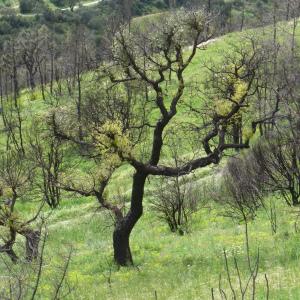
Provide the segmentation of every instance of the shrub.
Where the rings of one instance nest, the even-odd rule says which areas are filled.
[[[272,192],[279,192],[285,200],[288,205],[300,205],[300,167],[299,142],[298,137],[294,137],[287,133],[282,134],[267,138],[262,142],[256,145],[253,150],[254,157],[258,165],[260,165],[259,174],[263,174],[266,179],[266,188]]]
[[[20,12],[25,14],[28,13],[32,13],[34,10],[37,4],[37,0],[19,0],[20,10]]]
[[[151,204],[156,212],[157,212],[159,217],[167,223],[169,227],[172,232],[177,232],[182,235],[188,231],[189,222],[192,214],[197,211],[198,207],[198,199],[199,201],[196,185],[190,181],[187,177],[179,177],[169,178],[163,177],[159,182],[157,187],[153,194],[154,198],[152,199]]]
[[[0,34],[2,35],[11,33],[12,28],[9,23],[5,20],[1,20],[0,23]]]

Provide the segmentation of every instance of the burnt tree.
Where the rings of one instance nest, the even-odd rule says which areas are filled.
[[[144,187],[149,176],[158,176],[175,177],[182,176],[209,165],[219,163],[226,150],[248,148],[250,135],[246,136],[242,139],[232,141],[231,130],[235,119],[250,111],[254,96],[256,73],[263,56],[261,48],[256,46],[254,40],[244,41],[240,52],[236,52],[227,63],[226,68],[220,67],[218,72],[203,67],[203,72],[213,73],[212,83],[204,101],[200,101],[202,93],[192,83],[187,84],[186,71],[194,59],[202,43],[210,39],[213,25],[209,16],[202,11],[182,11],[163,19],[163,23],[149,23],[143,31],[135,28],[122,27],[116,33],[107,52],[108,56],[99,76],[103,81],[97,81],[99,88],[92,98],[86,96],[85,113],[83,120],[84,139],[80,141],[67,123],[65,111],[56,111],[53,116],[53,127],[55,135],[60,138],[79,145],[85,145],[92,149],[90,158],[105,166],[112,172],[124,164],[129,164],[134,170],[129,208],[125,215],[117,214],[113,236],[114,257],[117,264],[124,266],[133,264],[129,241],[131,232],[143,213]],[[183,160],[177,165],[161,163],[167,140],[172,138],[172,131],[185,132],[186,139],[193,141],[193,155]],[[108,177],[100,176],[98,180],[103,179],[104,188],[89,189],[76,188],[66,184],[65,189],[89,195],[95,195],[98,189],[103,196]],[[243,120],[242,126],[249,122],[252,134],[256,130],[256,126],[251,127],[251,120],[256,117],[253,113]],[[186,140],[181,146],[181,153],[186,153],[192,149],[187,149]],[[107,201],[98,201],[102,206],[112,210],[116,208],[107,206]],[[181,112],[183,113],[190,122],[182,122]],[[145,85],[149,92],[145,98]],[[128,85],[132,91],[128,94]]]

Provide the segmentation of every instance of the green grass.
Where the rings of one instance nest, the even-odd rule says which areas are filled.
[[[152,177],[146,186],[144,217],[138,222],[133,232],[131,240],[133,255],[136,267],[119,269],[112,263],[112,221],[109,215],[102,211],[97,211],[97,204],[94,198],[83,198],[65,194],[61,206],[50,214],[46,209],[44,213],[48,217],[47,221],[49,234],[45,252],[45,264],[41,287],[38,291],[38,299],[48,299],[53,289],[52,281],[59,273],[57,268],[63,264],[64,257],[71,246],[74,250],[68,274],[69,285],[75,289],[66,299],[155,299],[157,294],[157,299],[210,299],[211,287],[217,292],[220,273],[222,277],[222,288],[229,293],[229,286],[225,279],[226,275],[223,256],[223,248],[227,250],[234,284],[237,288],[237,277],[233,270],[232,252],[236,255],[243,276],[247,275],[244,225],[222,216],[223,208],[221,204],[210,203],[193,216],[189,235],[180,236],[170,232],[167,227],[151,210],[149,203],[154,181]],[[257,299],[265,299],[266,292],[264,274],[268,276],[270,287],[270,299],[300,299],[300,287],[298,283],[300,247],[300,233],[295,232],[295,209],[288,209],[281,200],[277,200],[278,232],[273,236],[266,212],[261,209],[256,219],[249,224],[251,256],[254,260],[258,246],[260,250],[260,265],[257,288]],[[208,46],[207,51],[199,51],[193,63],[186,72],[187,83],[197,78],[201,82],[202,70],[201,65],[209,60],[219,61],[230,43],[236,43],[242,34],[231,34]],[[110,194],[130,193],[132,169],[124,165],[118,170],[109,187]],[[49,108],[40,98],[39,92],[33,97],[24,91],[21,97],[26,107],[29,120],[31,115],[42,114]],[[33,204],[23,203],[18,205],[18,211],[27,216],[33,213]],[[198,178],[206,178],[212,174],[212,168],[206,168],[198,173]],[[5,269],[0,261],[0,271]]]
[[[112,263],[112,256],[111,237],[112,233],[111,220],[105,213],[95,213],[96,206],[93,199],[87,200],[70,199],[63,202],[61,207],[52,214],[49,220],[49,239],[47,244],[45,268],[46,276],[57,273],[56,265],[62,260],[61,255],[66,253],[70,244],[75,249],[69,270],[68,281],[76,289],[67,299],[127,299],[154,299],[155,290],[159,299],[209,299],[212,287],[217,289],[219,274],[225,279],[225,269],[222,253],[224,247],[227,251],[231,268],[233,264],[231,253],[235,253],[241,268],[241,272],[247,274],[244,240],[244,226],[221,215],[222,207],[217,205],[212,205],[199,211],[193,218],[190,234],[180,236],[169,232],[168,227],[154,216],[147,204],[145,214],[136,227],[132,236],[132,249],[135,260],[136,268],[122,268],[118,270]],[[270,299],[299,299],[300,293],[300,287],[297,280],[298,276],[300,238],[300,234],[294,231],[294,215],[281,202],[277,206],[278,232],[272,236],[270,225],[265,212],[261,211],[255,221],[249,225],[251,252],[254,258],[256,249],[259,246],[261,256],[256,299],[265,299],[264,273],[267,274],[270,284]],[[48,291],[52,288],[44,276],[40,297],[45,300]],[[111,284],[108,283],[109,271],[112,265]],[[229,293],[229,287],[224,280],[222,286]]]

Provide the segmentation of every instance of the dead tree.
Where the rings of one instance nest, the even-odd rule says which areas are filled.
[[[266,142],[262,142],[256,145],[253,150],[255,159],[258,161],[261,166],[261,171],[267,179],[265,183],[268,187],[270,191],[279,192],[283,197],[288,205],[299,205],[300,191],[300,184],[299,177],[300,179],[299,156],[299,145],[297,141],[290,138],[285,138],[281,136],[267,139]]]
[[[46,40],[45,31],[42,27],[41,29],[35,29],[31,31],[27,30],[20,33],[18,37],[18,42],[19,54],[22,61],[26,69],[28,74],[28,79],[30,89],[34,89],[36,85],[36,80],[35,78],[44,59],[44,54],[42,50],[42,47]]]
[[[19,101],[18,102],[20,87],[20,82],[19,68],[21,63],[19,57],[16,40],[13,38],[5,44],[5,53],[2,58],[3,63],[3,67],[7,76],[5,85],[6,85],[5,93],[6,95],[6,103],[2,102],[3,106],[3,114],[5,129],[7,133],[7,147],[12,143],[16,149],[24,154],[25,153],[23,131],[23,120],[21,114],[21,107]]]
[[[1,252],[5,252],[10,257],[13,262],[17,262],[18,258],[13,249],[16,239],[17,234],[24,236],[26,240],[26,260],[31,261],[37,257],[40,237],[40,232],[31,228],[30,224],[34,222],[37,218],[42,206],[37,211],[36,215],[32,218],[26,221],[24,221],[17,216],[16,211],[16,204],[19,199],[24,198],[26,194],[32,187],[35,168],[19,154],[13,151],[10,151],[5,154],[1,154],[0,163],[1,189],[1,193],[2,203],[0,207],[0,226],[6,227],[8,230],[8,235],[4,240],[4,245],[1,246]]]
[[[30,153],[31,158],[36,161],[36,165],[38,174],[41,178],[41,182],[37,183],[46,203],[52,208],[55,208],[59,205],[61,197],[61,191],[58,185],[58,181],[62,168],[64,153],[62,147],[62,142],[51,135],[49,128],[40,124],[37,122],[33,122],[33,126],[31,128],[31,133],[29,137]]]

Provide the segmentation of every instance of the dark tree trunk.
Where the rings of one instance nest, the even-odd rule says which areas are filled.
[[[82,99],[81,82],[81,71],[78,62],[77,73],[77,84],[78,90],[77,107],[77,117],[79,126],[78,129],[78,136],[81,141],[83,138],[82,120]]]
[[[129,211],[125,217],[118,221],[117,221],[113,235],[114,258],[117,264],[121,266],[125,266],[132,265],[133,261],[129,241],[131,232],[133,228],[142,215],[143,213],[143,206],[142,204],[144,192],[145,181],[147,177],[147,174],[137,171],[134,176],[133,181],[131,200],[131,206]]]
[[[207,5],[207,9],[208,13],[211,13],[211,0],[208,0]]]
[[[237,122],[233,124],[232,129],[232,137],[233,143],[238,144],[239,144],[240,140],[240,133],[239,122],[238,124]]]
[[[40,63],[38,67],[40,79],[40,84],[42,95],[42,97],[44,101],[46,100],[45,95],[45,83],[46,81],[43,75],[42,68],[41,70],[41,66]]]
[[[53,94],[53,90],[54,74],[54,55],[52,51],[50,57],[51,58],[50,61],[50,91],[51,95]]]
[[[132,0],[123,0],[123,6],[122,4],[123,12],[122,12],[124,20],[130,25],[131,20],[132,16]]]
[[[0,246],[0,253],[5,252],[9,257],[13,263],[17,263],[18,259],[19,259],[15,252],[14,251],[9,245],[5,244],[4,246]]]
[[[240,31],[243,31],[244,27],[245,17],[245,7],[243,7],[242,16],[241,22]]]
[[[17,263],[19,258],[18,257],[15,252],[11,249],[8,249],[6,252],[7,254],[10,258],[13,263]]]
[[[125,217],[122,221],[117,224],[113,234],[114,259],[118,265],[124,266],[133,265],[133,261],[129,243],[129,239],[131,230],[128,230],[128,227],[125,221]]]
[[[286,21],[288,21],[290,16],[290,0],[287,1],[286,17]]]
[[[29,79],[30,87],[33,91],[35,88],[35,82],[34,75],[30,70],[29,75]]]
[[[299,197],[293,190],[292,195],[292,206],[298,206],[300,204],[299,201]]]
[[[6,253],[10,258],[13,263],[16,263],[18,261],[18,257],[12,248],[15,242],[16,236],[16,231],[14,229],[10,228],[10,233],[11,235],[10,240],[6,242],[3,246],[0,246],[0,253]]]
[[[40,231],[28,230],[28,231],[26,234],[26,260],[30,262],[35,259],[37,259],[39,250],[40,235]]]

